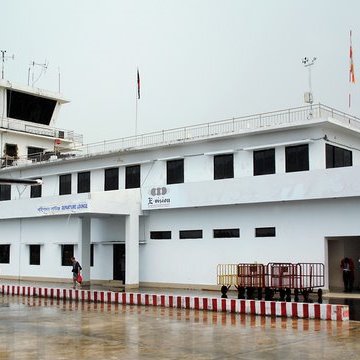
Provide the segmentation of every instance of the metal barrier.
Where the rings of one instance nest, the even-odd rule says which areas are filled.
[[[304,302],[310,302],[309,295],[316,288],[318,288],[318,303],[322,302],[322,288],[324,285],[324,264],[320,263],[269,263],[266,265],[254,263],[242,263],[238,264],[219,264],[217,267],[217,284],[221,286],[222,297],[227,299],[227,292],[232,285],[238,290],[238,299],[244,299],[246,294],[248,299],[253,299],[255,295],[255,291],[257,291],[257,298],[262,299],[263,290],[265,293],[265,300],[274,300],[274,296],[278,291],[281,301],[291,301],[291,294],[294,293],[294,301],[299,301],[299,293],[303,295]]]
[[[219,264],[217,267],[217,284],[220,285],[224,285],[229,287],[232,285],[237,285],[237,279],[238,273],[237,269],[238,265],[236,264]]]

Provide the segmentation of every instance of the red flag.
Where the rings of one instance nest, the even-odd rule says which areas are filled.
[[[138,99],[140,99],[140,78],[139,71],[137,68],[137,85]]]
[[[354,67],[353,58],[352,41],[352,31],[350,29],[350,61],[349,78],[349,82],[354,83],[355,83],[355,78]]]

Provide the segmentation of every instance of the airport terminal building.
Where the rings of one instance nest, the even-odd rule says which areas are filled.
[[[84,280],[95,284],[115,280],[122,281],[127,287],[150,286],[205,288],[216,288],[216,266],[221,263],[316,262],[325,263],[325,288],[342,288],[342,276],[339,264],[344,256],[352,257],[357,264],[360,253],[360,119],[320,104],[248,116],[83,145],[81,136],[55,127],[60,107],[68,101],[60,95],[34,88],[18,86],[0,79],[0,144],[2,153],[0,179],[42,179],[42,185],[30,186],[2,183],[0,187],[0,278],[45,281],[67,281],[71,279],[70,257],[74,255],[82,265]],[[356,269],[355,286],[359,283],[360,273]]]

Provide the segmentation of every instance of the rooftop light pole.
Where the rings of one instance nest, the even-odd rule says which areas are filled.
[[[312,91],[311,72],[311,68],[314,64],[317,59],[318,58],[314,57],[312,59],[305,57],[302,59],[302,63],[303,63],[305,68],[308,68],[308,74],[309,88],[309,92],[304,93],[304,97],[305,103],[309,103],[310,105],[310,116],[312,116],[312,112],[313,96]]]

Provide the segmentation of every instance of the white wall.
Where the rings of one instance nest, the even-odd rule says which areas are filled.
[[[141,251],[140,264],[140,282],[152,282],[202,284],[216,284],[216,265],[220,263],[240,263],[255,262],[267,264],[269,262],[317,262],[326,263],[325,244],[325,238],[329,236],[352,236],[360,234],[357,217],[360,209],[358,201],[354,199],[336,199],[332,200],[316,200],[309,202],[297,202],[250,205],[228,206],[206,208],[152,211],[146,218],[147,245],[139,247]],[[240,238],[232,239],[213,239],[212,230],[216,228],[237,228],[240,227]],[[178,230],[203,229],[203,239],[185,240],[178,240]],[[255,227],[276,227],[276,237],[260,238],[255,237]],[[150,240],[150,231],[167,231],[172,230],[172,240]]]

